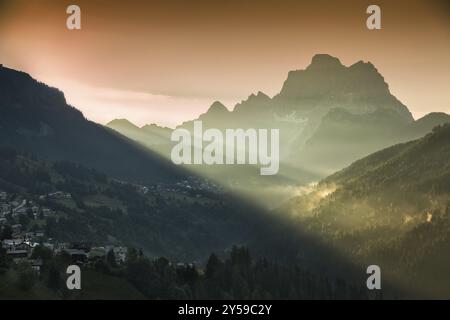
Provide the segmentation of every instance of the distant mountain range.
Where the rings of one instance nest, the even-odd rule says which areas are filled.
[[[172,129],[165,127],[161,127],[155,124],[146,125],[140,128],[129,121],[125,119],[117,119],[108,123],[106,126],[115,130],[123,134],[128,137],[132,137],[137,141],[147,146],[152,147],[168,143],[172,130]]]
[[[347,261],[364,266],[375,263],[381,266],[384,275],[391,284],[404,288],[412,296],[448,297],[450,236],[450,183],[450,116],[444,113],[431,113],[418,120],[413,119],[408,109],[391,94],[385,81],[372,64],[359,62],[349,67],[343,66],[338,59],[327,55],[316,55],[307,69],[290,72],[279,94],[272,98],[260,92],[237,104],[231,112],[221,102],[214,102],[206,113],[199,116],[205,128],[280,128],[282,153],[281,173],[274,177],[261,177],[249,166],[213,168],[197,167],[188,179],[183,168],[172,165],[169,158],[171,129],[152,124],[140,128],[125,119],[111,121],[106,127],[87,121],[80,112],[66,103],[63,93],[36,81],[27,74],[6,68],[0,68],[0,189],[37,198],[39,194],[59,190],[71,193],[74,199],[67,203],[53,203],[58,220],[47,225],[49,235],[69,241],[80,239],[102,243],[110,241],[140,246],[153,255],[166,254],[177,259],[203,259],[207,252],[229,248],[234,243],[247,243],[259,253],[285,258],[319,270],[326,263],[330,271],[337,265],[334,261],[346,260],[338,269],[341,274],[353,276],[354,272],[347,268]],[[290,199],[269,214],[259,206],[264,202],[271,203],[278,191]],[[196,177],[196,173],[216,176],[224,184],[231,181],[231,193],[227,188],[211,189],[210,180]],[[256,190],[256,204],[245,200],[241,186]],[[293,197],[284,187],[295,188],[301,195]],[[188,121],[179,126],[191,130],[193,121]],[[23,151],[15,154],[8,147]],[[30,152],[47,161],[37,160]],[[320,180],[315,186],[306,183]],[[152,185],[152,189],[144,189],[144,185]]]
[[[96,169],[118,178],[143,183],[152,183],[174,181],[184,176],[180,169],[151,151],[115,131],[87,120],[80,111],[67,104],[62,92],[37,81],[25,73],[2,67],[0,71],[0,146],[10,146],[17,149],[31,152],[42,158],[53,160],[66,160],[76,162]],[[147,128],[145,132],[151,132],[151,127]]]
[[[430,131],[434,126],[449,122],[450,116],[444,113],[432,113],[414,122],[408,109],[390,93],[388,85],[372,64],[360,61],[346,68],[337,58],[322,53],[313,57],[310,65],[304,70],[291,71],[278,94],[272,98],[261,92],[250,95],[248,99],[238,104],[230,111],[219,101],[214,102],[206,113],[199,116],[198,120],[202,120],[204,128],[280,128],[281,160],[280,173],[276,179],[285,183],[298,183],[302,184],[322,178],[373,152],[394,144],[418,138]],[[53,160],[70,160],[102,171],[112,176],[138,182],[174,181],[185,175],[183,171],[168,160],[172,144],[170,140],[171,129],[152,124],[139,128],[125,119],[113,121],[107,124],[107,128],[86,120],[80,112],[66,103],[63,92],[38,82],[25,73],[2,67],[0,71],[0,124],[1,144],[32,152],[41,157]],[[241,180],[245,183],[255,174],[254,168],[238,168],[232,175],[233,168],[218,168],[214,170],[202,168],[213,174],[220,171],[219,178]],[[192,120],[179,125],[188,129],[192,129]]]
[[[204,128],[280,128],[280,143],[282,160],[279,179],[299,183],[307,183],[324,177],[347,166],[356,160],[378,150],[398,143],[416,139],[431,131],[433,127],[450,121],[450,116],[444,113],[431,113],[415,121],[407,107],[391,94],[388,85],[373,64],[360,61],[348,67],[344,66],[337,58],[324,54],[320,54],[313,57],[310,65],[304,70],[291,71],[278,94],[272,98],[261,92],[250,95],[248,99],[238,104],[230,111],[219,101],[214,102],[206,113],[199,116],[197,120],[202,120]],[[156,145],[154,131],[147,133],[145,127],[140,129],[129,123],[119,124],[121,120],[116,120],[106,125],[168,157],[171,145],[168,140],[166,147],[160,139]],[[247,182],[250,174],[233,174],[233,169],[229,168],[225,174],[221,171],[223,179],[241,177]],[[192,131],[193,121],[187,121],[179,126]],[[169,136],[169,130],[164,128],[164,134],[159,136]],[[211,170],[206,167],[201,170]]]

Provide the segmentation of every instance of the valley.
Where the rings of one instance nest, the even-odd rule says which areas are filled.
[[[99,286],[122,284],[128,287],[126,296],[153,298],[202,298],[206,297],[231,298],[301,298],[313,296],[320,298],[381,298],[359,287],[365,283],[366,267],[375,263],[384,271],[383,293],[385,298],[410,297],[448,297],[449,201],[449,116],[444,113],[431,113],[418,120],[413,119],[407,107],[390,93],[388,85],[372,63],[358,62],[347,67],[331,55],[315,55],[307,69],[291,71],[278,94],[272,97],[260,92],[237,104],[231,112],[221,102],[214,102],[207,112],[173,130],[153,124],[139,127],[124,119],[115,120],[104,126],[91,122],[66,102],[63,93],[36,81],[27,74],[4,67],[0,71],[0,171],[2,251],[0,262],[4,270],[3,278],[8,285],[32,275],[29,269],[38,259],[32,255],[36,248],[45,247],[38,258],[48,257],[42,266],[45,274],[36,284],[42,294],[53,296],[49,279],[68,261],[67,252],[87,257],[86,270],[106,279]],[[278,175],[261,176],[259,165],[214,166],[198,163],[178,166],[171,162],[172,134],[180,130],[196,141],[195,125],[201,120],[203,130],[247,130],[253,128],[279,130],[280,158]],[[275,281],[282,281],[279,292],[266,275],[281,270]],[[123,258],[120,262],[108,257],[110,250]],[[195,146],[190,155],[204,155]],[[227,150],[228,141],[224,141],[222,150]]]

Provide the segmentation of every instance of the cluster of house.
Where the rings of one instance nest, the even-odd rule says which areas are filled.
[[[207,179],[203,178],[194,177],[190,177],[186,180],[184,180],[176,183],[176,187],[177,186],[185,190],[192,190],[205,191],[215,193],[220,193],[221,191],[221,187],[215,183]]]
[[[158,184],[149,186],[148,189],[154,192],[171,192],[181,194],[191,194],[197,192],[207,192],[214,193],[218,194],[223,192],[223,190],[220,186],[213,182],[209,180],[204,178],[193,177],[189,177],[186,179],[178,182],[174,184]],[[198,193],[197,196],[201,196]]]
[[[116,179],[112,179],[112,181],[121,185],[129,185],[133,186],[136,190],[138,192],[143,194],[147,194],[149,191],[150,190],[149,187],[133,183],[127,182],[129,181],[124,181]]]
[[[15,218],[24,215],[32,215],[34,219],[38,219],[39,215],[46,217],[53,213],[54,213],[51,209],[41,206],[30,199],[27,199],[21,196],[8,194],[8,193],[0,190],[0,226],[7,223],[7,217]]]
[[[109,245],[103,246],[93,246],[86,243],[78,243],[56,242],[51,239],[47,239],[47,241],[41,242],[42,246],[46,247],[54,254],[65,253],[70,255],[72,263],[83,265],[87,265],[106,258],[107,254],[112,250],[113,251],[116,264],[120,265],[126,261],[127,253],[128,249],[126,247]],[[36,232],[37,233],[28,233],[28,238],[22,238],[6,239],[2,241],[2,247],[6,250],[6,254],[12,258],[15,263],[26,262],[30,264],[32,268],[39,272],[42,265],[42,259],[31,259],[33,251],[40,243],[35,242],[37,236],[42,240],[45,234]]]
[[[70,193],[66,193],[62,191],[58,191],[44,195],[39,196],[40,201],[41,200],[52,199],[56,200],[71,199],[72,197]]]
[[[31,232],[26,234],[26,238],[16,237],[12,239],[4,239],[1,244],[2,248],[6,250],[6,254],[12,258],[15,263],[24,262],[28,262],[32,267],[35,271],[39,272],[43,264],[42,259],[31,259],[32,252],[33,248],[39,244],[34,241],[37,237],[42,238],[45,234],[42,232]]]
[[[48,248],[55,254],[61,253],[63,252],[71,256],[72,262],[78,264],[83,265],[91,263],[94,263],[99,260],[104,260],[109,252],[112,251],[114,254],[115,262],[120,265],[126,261],[128,251],[127,247],[119,246],[108,245],[102,246],[94,246],[85,242],[78,242],[72,243],[62,242],[56,243],[48,242],[44,242],[43,246]]]
[[[21,215],[33,215],[34,219],[38,219],[39,215],[46,217],[55,212],[54,211],[39,204],[30,199],[0,191],[0,230],[7,226],[11,227],[11,239],[4,239],[1,244],[7,255],[11,257],[14,262],[28,262],[38,273],[42,265],[41,259],[32,259],[32,251],[40,244],[49,249],[55,254],[65,252],[71,256],[72,262],[80,264],[84,264],[94,262],[99,259],[104,259],[110,250],[113,250],[117,265],[123,263],[126,259],[127,251],[127,247],[119,247],[110,245],[97,247],[83,243],[73,243],[59,242],[53,239],[45,237],[44,231],[39,231],[27,232],[26,227],[19,223],[11,224],[9,219],[13,218],[13,221],[18,221],[15,218]],[[60,191],[40,196],[39,200],[54,199],[71,199],[70,194]]]
[[[146,194],[150,192],[155,193],[175,193],[187,195],[191,195],[194,194],[197,198],[201,197],[201,194],[195,192],[207,192],[215,194],[220,194],[224,193],[224,189],[219,185],[205,178],[201,178],[193,176],[189,176],[187,179],[179,181],[174,184],[166,184],[162,183],[146,186],[136,184],[132,184],[126,181],[116,180],[118,179],[113,179],[114,182],[124,185],[132,185],[139,193]]]

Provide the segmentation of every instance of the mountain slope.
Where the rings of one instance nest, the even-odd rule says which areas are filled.
[[[410,124],[404,133],[405,137],[409,137],[410,139],[414,139],[419,138],[425,135],[431,131],[434,127],[439,125],[443,125],[450,122],[450,115],[440,112],[432,112],[428,114]]]
[[[450,258],[447,253],[450,246],[450,123],[434,128],[433,132],[420,139],[390,147],[357,161],[348,167],[326,178],[308,192],[287,202],[281,210],[301,222],[302,227],[318,237],[338,251],[343,252],[353,261],[360,261],[362,265],[379,264],[390,279],[408,289],[409,293],[416,292],[421,296],[447,298],[450,293],[448,286],[449,280]]]
[[[364,184],[371,180],[370,188],[366,193],[372,193],[377,189],[384,189],[387,185],[394,186],[406,185],[407,189],[416,191],[421,190],[432,192],[446,193],[450,193],[450,123],[434,128],[433,132],[420,139],[388,148],[356,162],[347,168],[323,180],[323,183],[334,183],[343,185],[352,184]]]
[[[129,138],[149,147],[155,147],[162,144],[167,144],[170,139],[170,136],[172,131],[170,128],[162,127],[158,126],[155,124],[146,125],[140,128],[129,121],[125,119],[115,119],[106,124],[106,127],[110,128],[120,133]]]
[[[355,162],[346,168],[324,179],[309,193],[291,200],[286,207],[292,214],[301,216],[322,215],[332,220],[332,224],[338,225],[339,221],[349,223],[344,227],[353,228],[365,228],[369,222],[378,225],[396,225],[409,227],[416,217],[418,222],[427,220],[427,211],[445,208],[450,192],[450,123],[435,128],[433,132],[420,139],[386,148]],[[338,208],[331,213],[323,208]]]
[[[305,142],[304,147],[298,155],[297,163],[309,167],[314,171],[324,175],[332,173],[337,169],[346,167],[355,160],[366,156],[387,146],[422,136],[431,130],[433,126],[424,126],[429,130],[416,130],[415,122],[403,124],[401,118],[396,112],[388,109],[378,109],[370,113],[354,114],[344,109],[338,108],[329,111],[322,119],[320,124],[312,136]],[[424,131],[422,135],[417,133]]]
[[[45,237],[67,242],[86,242],[102,245],[114,244],[142,248],[148,255],[170,257],[176,260],[192,261],[198,259],[204,259],[213,251],[221,252],[235,244],[244,243],[257,236],[267,232],[266,222],[268,221],[257,209],[210,186],[207,182],[190,177],[184,184],[159,184],[146,187],[117,180],[99,172],[71,162],[63,161],[52,162],[41,160],[8,148],[0,148],[0,192],[5,191],[12,197],[31,200],[39,206],[51,209],[54,213],[38,221],[31,220],[30,225],[22,225],[27,232],[37,225],[45,230]],[[40,196],[60,192],[71,195],[69,199],[64,199]],[[17,217],[18,221],[8,220],[12,225],[22,221]],[[4,203],[0,200],[0,209]]]
[[[2,67],[0,71],[0,109],[2,115],[0,119],[0,144],[32,152],[41,157],[54,160],[70,160],[102,171],[118,178],[142,182],[174,181],[183,175],[176,167],[121,135],[100,125],[96,124],[85,119],[82,113],[67,104],[62,92],[38,82],[25,73]]]

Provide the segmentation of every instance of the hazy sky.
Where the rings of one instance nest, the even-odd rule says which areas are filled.
[[[416,118],[432,111],[450,112],[450,0],[341,1],[223,0],[196,1],[182,0],[177,1],[45,0],[0,0],[0,64],[25,71],[40,80],[63,90],[69,102],[82,111],[88,118],[101,123],[117,118],[127,118],[140,125],[154,122],[171,126],[192,118],[205,111],[214,100],[221,100],[230,108],[253,92],[262,91],[270,95],[278,93],[289,71],[306,67],[315,53],[327,53],[339,57],[344,64],[349,65],[360,60],[371,61],[384,76],[394,94],[409,107]],[[366,7],[371,4],[379,4],[382,10],[382,31],[369,31],[366,27]],[[79,4],[82,12],[82,31],[70,31],[66,29],[66,9],[69,4]]]

